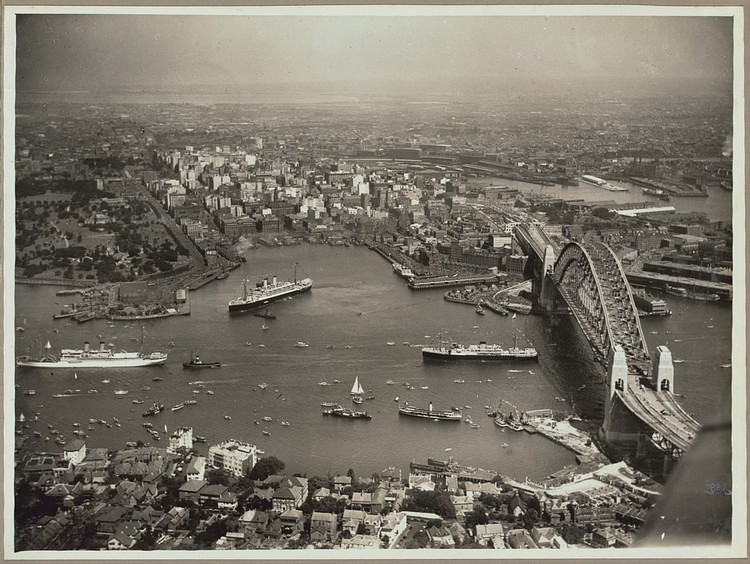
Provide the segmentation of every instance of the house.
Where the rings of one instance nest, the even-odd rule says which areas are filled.
[[[233,511],[237,509],[238,502],[237,501],[237,496],[234,492],[226,491],[220,495],[217,501],[217,505],[218,509],[224,509]]]
[[[407,526],[407,518],[404,513],[398,512],[400,513],[390,513],[384,517],[382,526],[380,532],[380,538],[384,540],[389,546],[403,533]]]
[[[117,506],[110,506],[108,510],[107,510],[96,518],[97,527],[96,532],[114,534],[118,526],[128,518],[130,514],[130,510],[128,508]]]
[[[474,499],[472,495],[467,495],[461,496],[451,495],[450,498],[456,512],[457,517],[465,515],[468,512],[473,511]]]
[[[172,507],[159,521],[154,527],[154,530],[160,533],[173,533],[186,525],[190,515],[190,510],[183,507]]]
[[[351,507],[354,509],[361,509],[368,512],[370,511],[372,503],[372,494],[368,492],[353,492],[352,497]]]
[[[501,494],[503,491],[491,482],[476,483],[468,482],[464,482],[463,485],[466,495],[472,495],[475,500],[479,498],[482,493],[497,495]]]
[[[436,526],[434,525],[427,530],[427,533],[434,547],[439,548],[451,548],[455,547],[455,542],[452,535],[447,527],[443,526]]]
[[[378,537],[381,529],[383,520],[380,513],[375,513],[371,514],[366,514],[364,523],[367,534]]]
[[[597,528],[593,530],[592,535],[592,544],[599,547],[614,547],[617,541],[615,534],[608,526],[607,528]]]
[[[77,465],[84,460],[86,453],[86,442],[79,439],[75,439],[63,447],[63,458],[70,461],[73,465]]]
[[[435,483],[432,480],[432,475],[413,474],[409,473],[408,486],[411,489],[416,489],[420,491],[434,491],[435,487]]]
[[[526,512],[526,507],[517,490],[515,494],[508,504],[508,512],[516,517],[523,516]]]
[[[74,499],[81,495],[83,487],[81,483],[78,482],[72,485],[66,484],[57,484],[48,489],[45,493],[46,496],[56,498],[59,500],[63,500],[70,496]]]
[[[158,495],[158,490],[156,484],[143,485],[127,480],[122,480],[117,485],[115,492],[115,501],[120,505],[132,507],[144,503],[152,502]]]
[[[125,523],[121,523],[111,537],[107,540],[107,550],[129,550],[135,545],[140,535],[140,530],[135,522],[127,522]]]
[[[388,489],[383,485],[379,485],[376,490],[372,494],[370,509],[369,513],[379,513],[383,510],[386,505],[386,498],[388,495]]]
[[[191,480],[185,482],[179,489],[178,493],[180,501],[190,501],[194,503],[198,503],[200,498],[200,493],[201,489],[207,486],[208,482],[204,480]]]
[[[241,516],[238,522],[238,529],[245,532],[246,534],[263,532],[268,524],[269,518],[268,514],[262,511],[253,509],[246,512]]]
[[[301,493],[298,488],[279,487],[273,494],[272,498],[273,506],[273,510],[277,512],[282,512],[290,509],[294,509],[299,506],[298,503]]]
[[[310,538],[312,542],[332,542],[336,536],[337,524],[337,516],[332,513],[313,511],[310,523]]]
[[[338,475],[333,478],[334,487],[334,491],[339,493],[345,488],[351,487],[352,481],[351,477]]]
[[[322,487],[313,492],[312,499],[315,501],[320,501],[325,498],[330,497],[331,493],[330,489]]]
[[[299,493],[299,499],[297,507],[306,501],[308,497],[309,492],[308,485],[308,479],[303,477],[296,476],[292,476],[281,483],[280,486],[286,486],[292,488],[300,488]]]
[[[551,527],[540,527],[534,526],[531,531],[532,537],[539,548],[553,548],[554,544],[554,538],[557,534],[555,529]]]
[[[506,539],[508,546],[513,549],[536,549],[538,547],[526,529],[514,529],[507,532]]]
[[[505,548],[504,537],[504,526],[500,523],[487,523],[489,524],[475,525],[475,538],[478,543],[483,546],[491,546],[497,549]]]
[[[302,532],[305,519],[302,511],[295,509],[287,509],[279,515],[279,516],[271,525],[268,532],[273,536],[290,536]]]
[[[164,511],[155,508],[151,506],[147,506],[142,509],[135,508],[131,516],[131,520],[139,523],[143,526],[155,527],[161,520],[164,516]]]
[[[185,471],[187,480],[202,480],[205,478],[206,458],[201,456],[194,456],[188,463]]]
[[[348,532],[349,537],[356,535],[360,524],[364,524],[367,514],[366,512],[360,509],[345,509],[342,518],[342,532]]]
[[[213,507],[217,507],[220,497],[228,491],[228,487],[221,484],[207,484],[198,490],[198,497],[199,503]],[[180,491],[182,491],[181,487]]]

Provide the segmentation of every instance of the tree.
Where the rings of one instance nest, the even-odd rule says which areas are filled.
[[[579,544],[583,539],[585,531],[582,527],[575,525],[567,525],[562,528],[561,535],[565,541],[569,544]]]
[[[403,510],[409,511],[430,512],[435,513],[446,519],[451,519],[455,518],[455,509],[447,492],[433,491],[431,492],[418,492],[406,500],[403,505]]]
[[[274,456],[270,456],[259,459],[258,461],[251,471],[249,475],[251,479],[260,481],[264,480],[271,475],[277,474],[285,468],[285,463]]]
[[[534,509],[528,509],[526,513],[524,514],[523,519],[524,527],[529,530],[531,530],[535,524],[539,521],[539,513]]]
[[[231,483],[231,476],[226,470],[222,469],[210,469],[206,474],[206,479],[209,484],[219,484],[227,486]]]

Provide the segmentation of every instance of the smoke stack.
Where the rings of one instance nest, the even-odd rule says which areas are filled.
[[[433,406],[432,402],[429,402],[429,411],[431,412],[433,410]]]
[[[105,344],[102,340],[100,343],[99,350],[102,352],[106,351],[105,350]]]
[[[275,285],[277,284],[277,277],[274,275],[272,280],[272,284]]]
[[[87,340],[85,343],[84,341],[84,352],[89,352],[90,350],[90,344]]]

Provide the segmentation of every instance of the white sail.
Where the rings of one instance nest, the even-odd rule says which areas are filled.
[[[44,348],[48,350],[52,348],[50,341],[48,340]]]
[[[351,391],[351,395],[352,394],[360,395],[364,393],[364,391],[359,382],[358,377],[355,377],[355,381]]]

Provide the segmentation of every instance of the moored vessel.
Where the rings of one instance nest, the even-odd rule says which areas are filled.
[[[255,288],[248,289],[246,277],[243,281],[243,288],[241,296],[232,300],[228,304],[229,313],[240,312],[257,308],[268,304],[274,301],[300,293],[308,291],[312,288],[313,280],[307,277],[297,281],[296,268],[295,264],[295,272],[293,281],[279,281],[275,275],[270,278],[266,276],[257,284]]]

